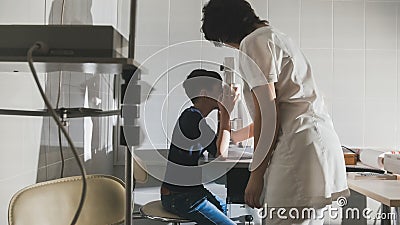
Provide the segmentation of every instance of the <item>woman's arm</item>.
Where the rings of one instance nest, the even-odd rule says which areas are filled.
[[[237,89],[234,89],[229,86],[225,85],[223,88],[223,92],[222,101],[218,102],[219,114],[218,113],[219,124],[217,136],[217,156],[222,155],[223,157],[227,155],[228,150],[231,136],[230,127],[230,115],[235,105],[238,98],[238,94]]]
[[[231,138],[234,143],[237,143],[245,140],[250,138],[254,136],[254,125],[252,122],[251,124],[241,129],[237,130],[231,131]]]
[[[262,206],[259,201],[262,191],[264,183],[264,174],[272,157],[272,153],[275,148],[278,124],[278,115],[275,100],[275,91],[273,82],[269,84],[257,87],[252,90],[252,93],[255,106],[254,135],[254,147],[255,151],[253,157],[253,161],[251,167],[251,173],[248,184],[245,191],[245,202],[251,207],[261,208]]]
[[[230,117],[228,112],[224,107],[220,107],[219,114],[218,113],[219,120],[219,124],[217,138],[217,147],[218,151],[216,156],[226,156],[227,151],[228,151],[230,139],[231,138],[230,129]]]

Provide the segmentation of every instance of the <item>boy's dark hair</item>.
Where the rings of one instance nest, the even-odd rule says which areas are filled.
[[[211,91],[214,86],[217,85],[222,85],[222,79],[220,75],[216,72],[202,69],[196,69],[191,72],[183,83],[183,87],[185,90],[186,95],[190,98],[193,103],[195,103],[196,99],[199,97],[200,91],[204,89],[205,90]]]
[[[262,20],[257,16],[249,3],[244,0],[210,0],[203,8],[203,19],[202,32],[204,33],[207,40],[212,41],[226,43],[240,43],[243,39],[246,36],[255,30],[255,25],[263,23],[269,24],[267,20]]]

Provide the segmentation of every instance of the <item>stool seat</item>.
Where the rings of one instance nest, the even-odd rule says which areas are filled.
[[[178,223],[183,223],[192,222],[191,220],[185,219],[178,216],[165,210],[162,205],[161,200],[156,200],[158,201],[153,201],[146,204],[142,206],[139,210],[143,217],[154,220],[158,220],[163,222]]]

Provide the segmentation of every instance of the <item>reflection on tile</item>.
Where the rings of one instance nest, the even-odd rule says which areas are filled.
[[[68,129],[69,134],[73,142],[75,143],[80,142],[78,143],[83,143],[84,141],[84,119],[82,118],[78,118],[70,120],[70,123]]]
[[[48,146],[46,145],[40,145],[39,156],[37,168],[38,166],[38,168],[42,168],[46,166],[47,165],[46,154],[48,150]]]
[[[61,155],[59,146],[49,146],[47,149],[47,156],[46,161],[47,159],[47,165],[50,165],[61,162]],[[64,146],[62,147],[64,160],[69,160],[73,158],[74,156],[70,147],[68,146]],[[83,154],[83,148],[81,147],[75,146],[76,150],[79,155]]]
[[[37,183],[46,181],[47,179],[47,168],[45,167],[41,168],[38,169],[36,181]]]
[[[47,180],[51,180],[60,178],[61,176],[61,162],[53,164],[52,164],[46,167],[47,171]]]
[[[54,121],[52,120],[50,121],[49,132],[49,145],[52,146],[59,146],[58,131],[58,127]],[[67,146],[68,144],[66,140],[62,134],[61,133],[62,137],[62,144],[63,146]]]
[[[86,79],[86,74],[82,73],[75,72],[71,72],[70,75],[70,79],[68,83],[65,83],[72,87],[75,87],[80,88],[85,87],[86,82],[87,78]]]
[[[73,176],[78,176],[81,174],[75,158],[70,158],[65,160],[64,175],[64,177]],[[47,178],[48,180],[57,179],[61,177],[61,162],[57,162],[57,163],[52,164],[47,167]],[[83,155],[81,155],[79,156],[83,163]],[[90,174],[90,172],[91,171],[87,170],[88,174]],[[86,164],[85,167],[86,169]]]

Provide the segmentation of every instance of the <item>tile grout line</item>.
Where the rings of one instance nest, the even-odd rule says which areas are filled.
[[[299,18],[298,16],[299,20],[298,24],[299,26],[298,30],[299,32],[299,38],[298,42],[299,46],[300,49],[305,50],[301,48],[303,47],[302,46],[301,43],[302,45],[301,30],[301,26],[302,16],[303,0],[299,0]]]
[[[363,128],[362,133],[362,138],[363,142],[362,144],[364,148],[366,144],[366,105],[367,81],[366,70],[367,72],[367,67],[366,63],[367,59],[367,55],[366,48],[367,50],[366,26],[366,22],[367,24],[366,17],[366,4],[365,0],[363,2],[364,16],[363,14],[364,20],[363,18],[364,26],[364,31],[363,29],[364,35],[364,51],[363,49],[364,57],[364,72],[363,70],[364,76],[364,81],[363,100],[363,109],[362,116],[363,120],[362,127]]]
[[[332,54],[331,52],[332,60],[332,83],[335,84],[335,45],[334,30],[335,32],[334,25],[334,11],[334,2],[335,1],[331,0],[331,8],[332,6],[331,13],[332,13],[331,17],[332,21],[331,23],[332,27],[331,30],[332,34],[331,39],[332,43],[331,41]],[[334,118],[334,111],[333,96],[332,99],[332,105],[331,114],[333,120]],[[333,93],[333,88],[332,86],[331,90],[332,88],[331,93]]]
[[[397,105],[396,110],[396,115],[399,115],[399,111],[400,106],[399,102],[399,28],[398,30],[399,22],[399,14],[398,16],[399,10],[399,4],[397,4],[396,7],[396,51],[396,71],[397,77],[396,75],[397,85],[397,95],[396,100],[397,98],[396,105]],[[400,128],[399,130],[400,124],[399,125],[400,120],[398,116],[396,118],[396,129],[395,127],[396,133],[395,131],[396,137],[396,142],[395,140],[396,145],[395,148],[399,149],[400,147],[400,142],[399,138],[400,134]]]
[[[170,48],[169,50],[170,45],[171,33],[170,29],[171,23],[171,0],[168,0],[168,39],[167,46],[168,44],[167,59],[167,69],[166,73],[167,79],[167,93],[166,98],[168,98],[169,92],[169,84],[170,86],[169,80],[170,76],[169,75],[170,57]],[[165,139],[166,139],[165,142],[167,146],[163,146],[166,148],[168,148],[168,124],[166,121],[165,127],[166,125],[167,133]],[[169,102],[167,100],[167,109],[165,115],[166,115],[166,119],[168,122],[168,117],[170,106]],[[161,123],[163,124],[164,121],[163,121],[161,117]],[[161,114],[162,116],[162,112],[161,110]]]

